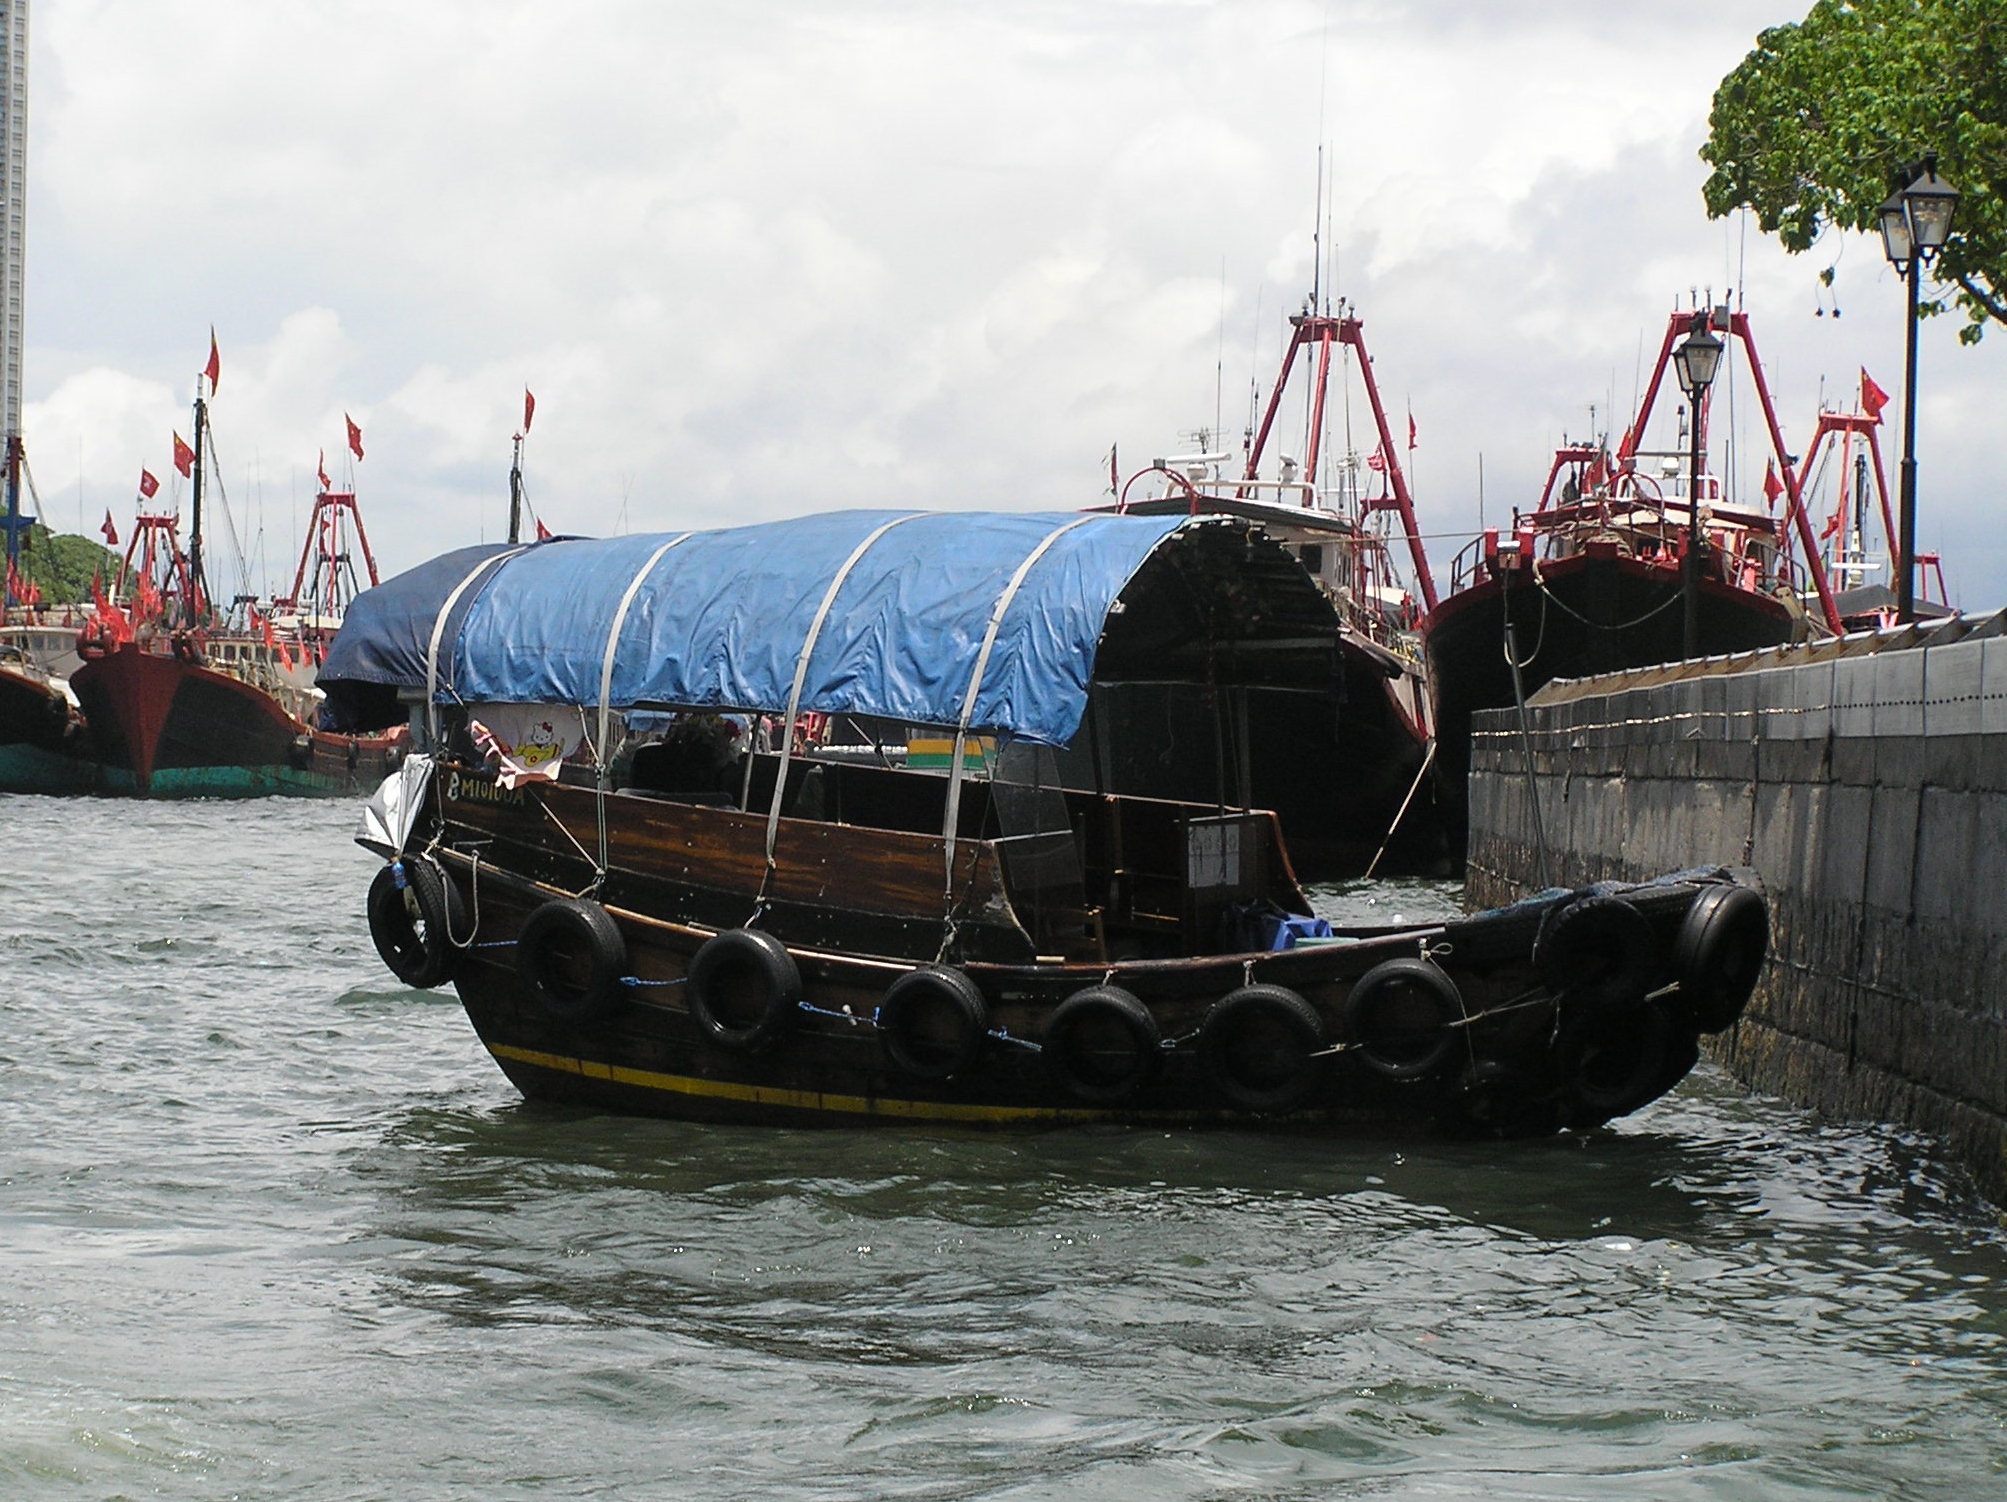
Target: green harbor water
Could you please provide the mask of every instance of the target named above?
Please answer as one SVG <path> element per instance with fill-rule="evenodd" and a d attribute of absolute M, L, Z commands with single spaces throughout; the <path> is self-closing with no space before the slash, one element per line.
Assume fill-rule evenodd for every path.
<path fill-rule="evenodd" d="M 1828 1124 L 1704 1068 L 1673 1095 L 1610 1130 L 1534 1143 L 1423 1146 L 1229 1134 L 724 1130 L 525 1105 L 480 1049 L 451 994 L 405 990 L 379 966 L 359 914 L 373 860 L 349 842 L 354 805 L 287 801 L 175 805 L 0 797 L 8 857 L 0 871 L 0 1499 L 1057 1498 L 2007 1498 L 2007 1245 L 1997 1213 L 1924 1144 L 1880 1127 Z M 1327 888 L 1322 905 L 1370 922 L 1430 917 L 1456 900 L 1440 882 Z"/>

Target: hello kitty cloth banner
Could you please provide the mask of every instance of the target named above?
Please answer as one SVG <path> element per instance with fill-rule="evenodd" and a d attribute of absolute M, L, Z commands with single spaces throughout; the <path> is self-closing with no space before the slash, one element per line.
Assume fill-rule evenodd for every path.
<path fill-rule="evenodd" d="M 556 782 L 562 762 L 585 748 L 585 733 L 576 713 L 557 706 L 490 703 L 472 707 L 468 727 L 475 744 L 496 768 L 498 783 L 505 788 L 514 788 L 525 782 Z"/>

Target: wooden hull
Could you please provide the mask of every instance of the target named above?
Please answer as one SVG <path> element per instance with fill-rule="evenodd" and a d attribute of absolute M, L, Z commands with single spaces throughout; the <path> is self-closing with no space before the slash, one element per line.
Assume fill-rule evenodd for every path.
<path fill-rule="evenodd" d="M 344 796 L 375 786 L 397 763 L 402 737 L 346 737 L 312 731 L 259 687 L 198 663 L 124 643 L 105 656 L 85 662 L 71 682 L 83 709 L 101 791 L 144 797 L 237 797 L 273 795 Z"/>
<path fill-rule="evenodd" d="M 600 808 L 590 792 L 548 785 L 509 793 L 468 772 L 446 772 L 440 785 L 443 825 L 435 859 L 463 905 L 453 980 L 478 1036 L 525 1096 L 617 1111 L 708 1121 L 789 1124 L 933 1123 L 1013 1128 L 1102 1120 L 1148 1126 L 1251 1125 L 1336 1132 L 1533 1134 L 1594 1124 L 1618 1112 L 1607 1099 L 1587 1103 L 1562 1038 L 1587 1004 L 1555 997 L 1532 963 L 1533 940 L 1555 899 L 1427 929 L 1367 930 L 1294 949 L 1147 959 L 1041 960 L 1032 954 L 991 846 L 970 841 L 958 884 L 956 942 L 980 954 L 957 967 L 981 990 L 988 1028 L 973 1059 L 946 1078 L 915 1077 L 888 1048 L 877 1019 L 890 987 L 941 952 L 941 843 L 918 835 L 784 819 L 774 872 L 762 883 L 764 818 L 614 795 L 605 800 L 611 866 L 596 895 L 622 936 L 624 979 L 612 1004 L 588 1023 L 553 1007 L 525 979 L 516 944 L 539 909 L 590 884 Z M 708 940 L 757 916 L 757 927 L 783 942 L 801 978 L 800 1004 L 768 1047 L 722 1044 L 686 999 L 692 963 Z M 1248 987 L 1284 987 L 1312 1009 L 1329 1046 L 1292 1059 L 1308 1083 L 1281 1109 L 1252 1104 L 1223 1083 L 1209 1020 L 1224 997 Z M 1086 1099 L 1043 1052 L 1050 1022 L 1063 1001 L 1095 986 L 1127 990 L 1147 1009 L 1163 1041 L 1152 1075 L 1120 1100 Z M 1455 987 L 1441 1056 L 1411 1078 L 1390 1075 L 1353 1007 L 1355 987 L 1385 961 L 1430 959 Z M 1702 884 L 1673 882 L 1626 893 L 1651 928 L 1651 990 L 1668 983 L 1673 937 Z M 1620 1109 L 1634 1109 L 1681 1079 L 1696 1058 L 1694 1025 L 1673 1021 Z"/>
<path fill-rule="evenodd" d="M 1505 623 L 1509 613 L 1514 631 L 1524 691 L 1529 696 L 1551 679 L 1583 677 L 1681 659 L 1685 654 L 1681 581 L 1676 567 L 1634 558 L 1582 554 L 1541 563 L 1539 583 L 1509 574 L 1485 580 L 1444 600 L 1423 625 L 1438 741 L 1436 770 L 1444 821 L 1454 851 L 1460 858 L 1466 834 L 1471 718 L 1474 712 L 1513 705 L 1513 679 L 1505 653 Z M 1704 578 L 1700 589 L 1699 642 L 1701 656 L 1756 650 L 1791 640 L 1798 617 L 1782 600 Z"/>

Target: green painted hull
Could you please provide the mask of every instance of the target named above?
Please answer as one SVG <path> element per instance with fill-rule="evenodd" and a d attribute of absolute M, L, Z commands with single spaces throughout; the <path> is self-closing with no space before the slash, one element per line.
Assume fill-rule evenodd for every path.
<path fill-rule="evenodd" d="M 95 763 L 82 758 L 61 755 L 31 744 L 0 745 L 0 792 L 43 794 L 86 794 L 103 790 L 101 770 Z"/>
<path fill-rule="evenodd" d="M 147 787 L 142 789 L 130 769 L 110 767 L 100 769 L 101 781 L 95 790 L 115 795 L 142 796 L 157 799 L 204 798 L 247 798 L 280 795 L 322 797 L 355 796 L 359 790 L 356 780 L 348 776 L 334 777 L 285 765 L 156 768 Z"/>

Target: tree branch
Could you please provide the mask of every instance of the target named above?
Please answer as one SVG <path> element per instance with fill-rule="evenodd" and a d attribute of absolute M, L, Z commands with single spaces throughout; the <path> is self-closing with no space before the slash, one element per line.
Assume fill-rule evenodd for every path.
<path fill-rule="evenodd" d="M 1971 301 L 1982 309 L 1995 321 L 2007 323 L 2007 303 L 1976 286 L 1969 274 L 1959 274 L 1951 279 Z"/>

